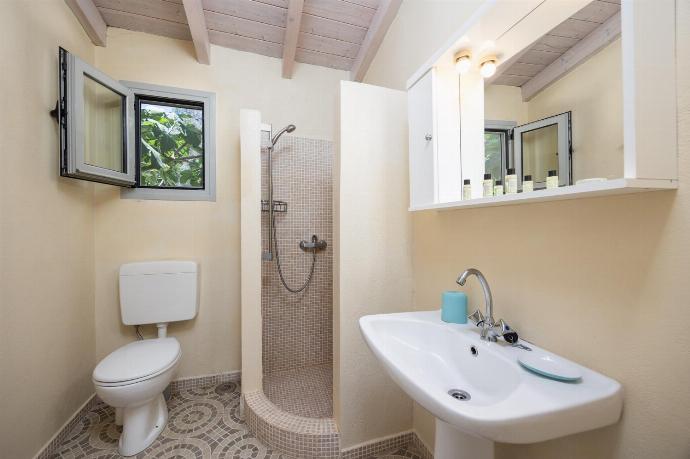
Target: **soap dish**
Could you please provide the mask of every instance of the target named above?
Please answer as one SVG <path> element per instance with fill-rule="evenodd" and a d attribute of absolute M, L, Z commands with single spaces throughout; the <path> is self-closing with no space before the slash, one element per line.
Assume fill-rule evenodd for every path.
<path fill-rule="evenodd" d="M 518 357 L 518 363 L 524 368 L 541 376 L 563 382 L 576 382 L 582 379 L 582 372 L 578 367 L 560 358 L 544 354 L 527 354 Z"/>

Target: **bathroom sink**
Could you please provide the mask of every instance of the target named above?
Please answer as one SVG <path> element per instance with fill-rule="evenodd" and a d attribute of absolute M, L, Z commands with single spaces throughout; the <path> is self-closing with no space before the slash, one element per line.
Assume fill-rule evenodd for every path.
<path fill-rule="evenodd" d="M 578 368 L 582 378 L 578 381 L 569 383 L 552 380 L 530 372 L 520 366 L 517 360 L 521 354 L 531 352 L 558 357 L 530 343 L 520 340 L 521 344 L 530 347 L 532 351 L 512 346 L 505 341 L 489 342 L 480 339 L 479 329 L 471 324 L 449 324 L 441 321 L 440 311 L 429 311 L 365 316 L 360 319 L 360 328 L 368 345 L 390 375 L 410 397 L 437 417 L 437 457 L 461 457 L 454 454 L 446 455 L 439 453 L 439 436 L 450 427 L 474 439 L 479 438 L 489 442 L 491 453 L 483 456 L 491 457 L 493 453 L 493 442 L 530 443 L 543 441 L 617 423 L 622 409 L 622 388 L 618 382 L 589 369 L 567 361 Z"/>

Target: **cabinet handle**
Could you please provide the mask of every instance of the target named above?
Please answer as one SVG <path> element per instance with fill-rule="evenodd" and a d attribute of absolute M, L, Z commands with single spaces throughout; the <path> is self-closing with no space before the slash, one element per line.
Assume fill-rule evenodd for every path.
<path fill-rule="evenodd" d="M 425 140 L 427 141 L 431 141 L 432 139 L 432 135 L 430 134 L 426 134 L 425 136 Z"/>

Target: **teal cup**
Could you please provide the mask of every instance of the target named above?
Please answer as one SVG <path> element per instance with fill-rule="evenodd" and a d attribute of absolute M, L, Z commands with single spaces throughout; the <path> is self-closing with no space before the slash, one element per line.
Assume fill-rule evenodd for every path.
<path fill-rule="evenodd" d="M 467 296 L 465 293 L 456 291 L 447 291 L 442 293 L 442 304 L 441 308 L 442 312 L 441 317 L 444 322 L 462 324 L 467 323 Z"/>

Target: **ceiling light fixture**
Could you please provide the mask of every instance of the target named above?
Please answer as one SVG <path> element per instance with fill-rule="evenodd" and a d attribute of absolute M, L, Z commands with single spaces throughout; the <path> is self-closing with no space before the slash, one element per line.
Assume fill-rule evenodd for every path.
<path fill-rule="evenodd" d="M 497 66 L 496 58 L 492 56 L 484 59 L 480 66 L 480 72 L 481 76 L 485 78 L 489 78 L 495 74 Z"/>
<path fill-rule="evenodd" d="M 455 65 L 456 71 L 460 74 L 466 73 L 470 69 L 471 65 L 471 56 L 469 51 L 460 51 L 455 56 Z"/>

